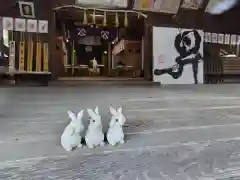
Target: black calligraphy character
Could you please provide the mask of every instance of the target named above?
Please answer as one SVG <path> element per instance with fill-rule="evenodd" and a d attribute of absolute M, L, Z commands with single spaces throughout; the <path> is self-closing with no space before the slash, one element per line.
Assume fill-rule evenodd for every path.
<path fill-rule="evenodd" d="M 198 84 L 198 64 L 201 59 L 202 59 L 202 55 L 199 52 L 201 44 L 202 39 L 200 35 L 197 30 L 193 30 L 191 31 L 185 31 L 182 33 L 180 33 L 176 36 L 175 41 L 175 47 L 179 55 L 175 60 L 176 64 L 171 67 L 162 69 L 155 69 L 154 72 L 155 75 L 169 74 L 170 75 L 175 79 L 179 79 L 181 77 L 184 70 L 184 66 L 188 64 L 192 64 L 193 76 L 195 85 L 196 84 Z"/>

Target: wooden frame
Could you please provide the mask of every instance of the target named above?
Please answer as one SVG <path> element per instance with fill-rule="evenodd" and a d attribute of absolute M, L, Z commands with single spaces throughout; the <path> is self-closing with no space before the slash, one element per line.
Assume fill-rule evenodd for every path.
<path fill-rule="evenodd" d="M 31 2 L 20 1 L 18 2 L 19 4 L 20 13 L 22 17 L 31 18 L 35 18 L 35 13 L 34 4 L 35 3 Z M 25 8 L 29 8 L 28 10 Z M 28 11 L 30 12 L 25 12 Z"/>

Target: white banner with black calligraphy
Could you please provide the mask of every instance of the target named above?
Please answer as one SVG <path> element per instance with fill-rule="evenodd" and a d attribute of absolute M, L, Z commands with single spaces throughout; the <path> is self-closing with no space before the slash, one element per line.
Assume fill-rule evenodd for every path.
<path fill-rule="evenodd" d="M 153 27 L 153 81 L 157 82 L 161 82 L 163 84 L 203 84 L 203 44 L 204 34 L 202 30 L 190 29 L 182 29 L 180 33 L 178 28 Z"/>

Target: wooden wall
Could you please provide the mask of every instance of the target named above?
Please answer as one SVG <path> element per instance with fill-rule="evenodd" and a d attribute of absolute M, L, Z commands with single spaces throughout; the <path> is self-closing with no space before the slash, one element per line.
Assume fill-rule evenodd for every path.
<path fill-rule="evenodd" d="M 54 18 L 52 9 L 54 5 L 55 1 L 56 0 L 42 0 L 40 1 L 34 1 L 35 7 L 35 15 L 37 20 L 48 20 L 49 22 L 49 33 L 47 34 L 39 34 L 40 37 L 42 41 L 50 43 L 49 44 L 49 63 L 50 67 L 52 67 L 51 64 L 52 60 L 56 58 L 54 58 L 55 54 L 55 43 L 52 37 L 54 37 L 55 29 Z M 17 2 L 19 1 L 15 0 L 9 0 L 2 3 L 1 2 L 0 11 L 0 16 L 15 17 L 20 17 L 20 12 L 19 7 Z M 18 35 L 19 34 L 15 33 L 15 40 L 18 40 Z M 37 34 L 33 34 L 33 40 L 35 40 Z M 28 35 L 25 35 L 25 39 L 27 40 Z M 29 0 L 27 0 L 30 2 L 33 2 Z"/>

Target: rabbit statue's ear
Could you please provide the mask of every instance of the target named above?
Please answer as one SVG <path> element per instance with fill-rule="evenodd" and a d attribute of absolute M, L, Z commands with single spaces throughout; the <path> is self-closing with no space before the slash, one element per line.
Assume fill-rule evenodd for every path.
<path fill-rule="evenodd" d="M 82 119 L 84 110 L 83 108 L 77 115 L 77 119 L 80 120 Z"/>
<path fill-rule="evenodd" d="M 96 114 L 99 114 L 99 110 L 98 106 L 96 106 L 95 111 Z"/>
<path fill-rule="evenodd" d="M 71 111 L 69 109 L 68 111 L 68 115 L 71 120 L 75 120 L 76 118 L 75 114 Z"/>
<path fill-rule="evenodd" d="M 110 112 L 112 115 L 116 115 L 117 114 L 116 110 L 112 107 L 110 106 L 109 108 Z"/>
<path fill-rule="evenodd" d="M 118 113 L 121 114 L 122 114 L 122 107 L 119 107 L 118 109 Z"/>
<path fill-rule="evenodd" d="M 93 120 L 94 118 L 95 120 L 96 116 L 95 112 L 91 109 L 87 109 L 87 111 L 89 115 Z"/>

